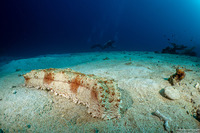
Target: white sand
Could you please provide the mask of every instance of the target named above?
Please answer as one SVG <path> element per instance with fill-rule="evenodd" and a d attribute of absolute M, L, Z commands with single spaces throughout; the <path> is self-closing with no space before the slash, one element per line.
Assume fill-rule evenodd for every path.
<path fill-rule="evenodd" d="M 167 131 L 176 131 L 179 129 L 196 129 L 200 128 L 200 122 L 195 119 L 195 109 L 200 103 L 200 91 L 194 87 L 197 82 L 200 82 L 200 58 L 176 55 L 161 54 L 157 54 L 149 52 L 99 52 L 95 53 L 86 53 L 59 55 L 48 55 L 35 58 L 14 60 L 4 65 L 0 68 L 0 128 L 5 132 L 91 132 L 156 132 L 167 132 L 162 125 L 165 123 L 152 113 L 158 110 L 165 116 L 171 118 L 169 125 L 170 129 Z M 123 107 L 121 111 L 122 118 L 105 121 L 91 117 L 87 112 L 86 106 L 81 105 L 77 105 L 71 101 L 63 97 L 54 95 L 50 92 L 29 88 L 23 87 L 24 82 L 24 78 L 18 75 L 28 72 L 33 69 L 44 69 L 47 68 L 68 68 L 88 74 L 93 74 L 104 77 L 113 78 L 117 81 L 122 93 Z M 163 96 L 163 89 L 168 86 L 171 86 L 167 80 L 169 76 L 175 73 L 175 67 L 180 66 L 193 71 L 186 71 L 186 77 L 181 81 L 179 86 L 173 86 L 180 92 L 180 99 L 176 100 L 170 100 Z M 13 90 L 16 90 L 17 94 L 13 94 Z M 108 57 L 108 60 L 102 60 Z"/>

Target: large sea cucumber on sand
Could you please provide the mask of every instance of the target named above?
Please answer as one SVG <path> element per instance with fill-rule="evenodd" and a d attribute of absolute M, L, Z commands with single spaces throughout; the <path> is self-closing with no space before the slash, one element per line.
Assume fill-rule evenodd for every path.
<path fill-rule="evenodd" d="M 87 106 L 88 108 L 88 113 L 89 113 L 94 117 L 105 119 L 118 118 L 120 118 L 121 98 L 121 94 L 118 87 L 117 83 L 113 80 L 109 80 L 105 78 L 94 76 L 96 75 L 87 75 L 73 70 L 68 68 L 66 69 L 57 69 L 51 68 L 49 69 L 43 69 L 33 70 L 30 72 L 24 75 L 25 81 L 25 85 L 28 87 L 32 87 L 50 90 L 54 92 L 56 94 L 64 96 L 64 97 L 72 99 L 74 103 L 81 103 Z"/>

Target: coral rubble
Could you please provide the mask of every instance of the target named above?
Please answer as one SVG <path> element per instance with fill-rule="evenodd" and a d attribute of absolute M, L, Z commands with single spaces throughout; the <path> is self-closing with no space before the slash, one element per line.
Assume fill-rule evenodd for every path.
<path fill-rule="evenodd" d="M 157 110 L 153 113 L 153 114 L 160 118 L 160 119 L 164 121 L 164 127 L 166 131 L 169 131 L 170 129 L 168 122 L 168 121 L 172 121 L 170 117 L 167 117 L 162 114 Z"/>
<path fill-rule="evenodd" d="M 49 68 L 51 69 L 46 69 L 32 70 L 31 72 L 24 75 L 25 81 L 25 85 L 28 87 L 32 87 L 50 90 L 54 92 L 56 94 L 64 96 L 64 97 L 72 99 L 74 103 L 81 103 L 87 106 L 88 108 L 88 113 L 89 113 L 94 117 L 96 117 L 104 119 L 119 118 L 120 117 L 121 97 L 117 83 L 113 80 L 109 80 L 105 78 L 99 77 L 92 75 L 88 75 L 78 72 L 74 71 L 71 69 L 57 69 Z"/>
<path fill-rule="evenodd" d="M 181 69 L 177 68 L 176 71 L 176 73 L 170 76 L 171 77 L 167 80 L 169 81 L 171 85 L 174 85 L 182 80 L 185 76 L 186 75 L 183 69 Z"/>

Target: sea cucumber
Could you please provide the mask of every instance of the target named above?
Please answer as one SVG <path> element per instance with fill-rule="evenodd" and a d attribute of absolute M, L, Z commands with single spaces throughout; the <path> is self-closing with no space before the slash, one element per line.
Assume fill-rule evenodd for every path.
<path fill-rule="evenodd" d="M 93 75 L 87 75 L 73 70 L 68 68 L 66 69 L 57 69 L 52 68 L 48 69 L 43 69 L 33 70 L 27 74 L 23 75 L 25 79 L 25 85 L 28 87 L 33 87 L 37 88 L 50 90 L 57 94 L 73 100 L 73 102 L 85 105 L 88 107 L 88 113 L 89 113 L 94 117 L 105 119 L 120 118 L 120 110 L 122 101 L 121 98 L 121 94 L 119 90 L 119 88 L 116 82 L 112 79 L 111 80 Z"/>

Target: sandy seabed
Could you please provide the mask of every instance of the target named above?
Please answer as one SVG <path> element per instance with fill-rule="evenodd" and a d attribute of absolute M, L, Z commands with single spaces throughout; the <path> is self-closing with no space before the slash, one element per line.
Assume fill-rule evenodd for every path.
<path fill-rule="evenodd" d="M 200 58 L 180 55 L 159 54 L 151 52 L 124 52 L 105 52 L 83 53 L 56 55 L 49 55 L 25 59 L 13 60 L 7 63 L 1 63 L 0 72 L 0 132 L 39 132 L 43 133 L 56 132 L 54 133 L 63 132 L 92 132 L 96 133 L 109 132 L 171 132 L 182 132 L 188 130 L 195 132 L 200 132 L 200 122 L 196 118 L 196 110 L 200 104 L 200 89 L 195 88 L 195 84 L 200 83 Z M 24 87 L 24 79 L 22 75 L 34 69 L 45 69 L 48 68 L 70 68 L 76 71 L 87 74 L 94 74 L 101 77 L 112 78 L 117 82 L 122 94 L 122 100 L 121 119 L 102 120 L 97 118 L 92 118 L 90 114 L 87 113 L 87 108 L 82 105 L 78 105 L 67 99 L 61 96 L 55 96 L 51 91 L 38 90 L 34 88 L 30 88 Z M 164 95 L 163 91 L 166 87 L 171 86 L 167 79 L 176 72 L 176 67 L 182 67 L 186 69 L 186 76 L 178 85 L 172 86 L 180 93 L 180 98 L 176 100 L 170 100 Z M 165 116 L 171 119 L 168 123 L 170 128 L 165 129 L 163 120 L 153 114 L 157 110 Z"/>

